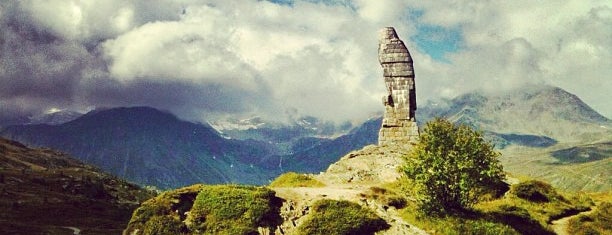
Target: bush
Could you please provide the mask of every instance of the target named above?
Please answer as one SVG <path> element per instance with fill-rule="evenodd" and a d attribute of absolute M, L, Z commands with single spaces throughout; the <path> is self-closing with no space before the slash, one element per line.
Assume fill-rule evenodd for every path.
<path fill-rule="evenodd" d="M 554 200 L 559 200 L 564 201 L 563 197 L 558 194 L 552 186 L 544 182 L 535 180 L 531 180 L 522 182 L 513 186 L 511 192 L 518 197 L 529 201 L 536 202 L 550 202 Z"/>
<path fill-rule="evenodd" d="M 417 186 L 421 192 L 418 196 L 419 210 L 428 214 L 443 214 L 447 212 L 469 209 L 483 195 L 502 186 L 505 175 L 498 158 L 501 154 L 493 150 L 494 146 L 489 142 L 484 140 L 482 134 L 465 125 L 456 126 L 447 120 L 438 118 L 427 123 L 418 143 L 412 148 L 403 169 L 406 174 Z"/>
<path fill-rule="evenodd" d="M 316 202 L 313 206 L 313 212 L 311 212 L 303 223 L 298 226 L 297 230 L 297 234 L 303 235 L 324 234 L 336 234 L 340 235 L 361 234 L 373 234 L 378 231 L 386 229 L 390 227 L 386 222 L 369 209 L 366 209 L 355 203 L 347 201 L 340 201 L 325 199 Z"/>
<path fill-rule="evenodd" d="M 270 187 L 322 187 L 326 185 L 308 175 L 295 173 L 296 172 L 288 172 L 281 175 L 274 180 L 270 185 Z"/>
<path fill-rule="evenodd" d="M 177 218 L 175 216 L 167 215 L 159 216 L 157 215 L 150 218 L 145 224 L 143 231 L 144 234 L 186 234 L 187 230 L 184 224 Z"/>
<path fill-rule="evenodd" d="M 283 200 L 275 196 L 275 192 L 267 188 L 250 186 L 224 185 L 195 185 L 166 192 L 145 202 L 134 212 L 126 230 L 124 234 L 130 234 L 138 230 L 146 234 L 243 234 L 257 234 L 257 227 L 275 227 L 283 222 L 280 216 L 280 209 Z"/>
<path fill-rule="evenodd" d="M 257 234 L 257 227 L 274 227 L 282 223 L 282 219 L 280 216 L 281 199 L 275 196 L 275 192 L 267 188 L 250 186 L 224 185 L 206 186 L 198 195 L 189 214 L 187 223 L 189 228 L 193 233 L 198 234 Z"/>
<path fill-rule="evenodd" d="M 190 209 L 193 202 L 200 191 L 205 186 L 200 184 L 191 186 L 179 189 L 162 193 L 156 197 L 150 199 L 142 203 L 142 205 L 133 212 L 131 219 L 126 230 L 129 233 L 137 229 L 142 230 L 148 226 L 146 225 L 153 225 L 161 223 L 169 218 L 157 218 L 155 217 L 170 215 L 183 219 L 184 213 Z M 152 220 L 157 222 L 148 222 Z"/>

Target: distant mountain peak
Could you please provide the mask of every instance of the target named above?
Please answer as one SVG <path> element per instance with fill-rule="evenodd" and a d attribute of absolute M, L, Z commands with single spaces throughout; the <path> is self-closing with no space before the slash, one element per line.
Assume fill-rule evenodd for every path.
<path fill-rule="evenodd" d="M 436 116 L 448 118 L 453 121 L 467 124 L 482 130 L 503 134 L 525 134 L 550 137 L 559 140 L 573 140 L 592 135 L 586 133 L 603 133 L 607 131 L 600 126 L 610 126 L 610 120 L 595 111 L 575 95 L 560 88 L 546 85 L 530 85 L 499 93 L 483 91 L 475 91 L 461 95 L 449 100 L 429 101 L 438 104 L 422 107 L 419 111 L 419 121 L 424 121 Z"/>

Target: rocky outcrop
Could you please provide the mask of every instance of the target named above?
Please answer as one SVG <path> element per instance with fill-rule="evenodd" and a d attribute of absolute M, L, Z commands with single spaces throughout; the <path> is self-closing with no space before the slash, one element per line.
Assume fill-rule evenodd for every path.
<path fill-rule="evenodd" d="M 335 184 L 345 184 L 349 183 L 368 184 L 377 184 L 396 181 L 402 175 L 398 169 L 404 162 L 403 158 L 407 155 L 409 150 L 412 145 L 409 143 L 384 146 L 369 145 L 360 150 L 353 151 L 343 157 L 338 162 L 332 163 L 325 172 L 316 176 L 318 180 Z"/>
<path fill-rule="evenodd" d="M 284 221 L 277 229 L 276 234 L 294 234 L 296 230 L 309 214 L 313 203 L 321 199 L 347 200 L 358 204 L 373 211 L 390 225 L 388 229 L 375 233 L 380 235 L 389 234 L 427 234 L 426 232 L 404 221 L 399 214 L 398 209 L 367 196 L 373 188 L 396 181 L 402 177 L 401 167 L 404 163 L 404 159 L 413 144 L 407 143 L 380 146 L 370 145 L 358 150 L 348 153 L 337 162 L 330 165 L 326 171 L 312 177 L 324 183 L 326 187 L 311 188 L 307 187 L 273 188 L 279 197 L 284 199 L 284 203 L 280 213 Z"/>
<path fill-rule="evenodd" d="M 393 27 L 387 27 L 380 31 L 379 48 L 379 61 L 383 69 L 383 75 L 388 94 L 383 97 L 383 103 L 385 107 L 385 111 L 382 126 L 379 132 L 379 145 L 392 144 L 401 141 L 417 141 L 419 133 L 415 119 L 416 103 L 416 97 L 413 62 L 409 52 L 405 45 L 399 38 Z"/>

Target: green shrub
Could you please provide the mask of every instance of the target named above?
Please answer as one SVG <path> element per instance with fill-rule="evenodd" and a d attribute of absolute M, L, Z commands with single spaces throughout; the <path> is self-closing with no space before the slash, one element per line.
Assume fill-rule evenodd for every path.
<path fill-rule="evenodd" d="M 358 234 L 373 234 L 378 231 L 386 229 L 390 227 L 386 222 L 370 210 L 362 207 L 358 204 L 352 202 L 323 199 L 314 204 L 311 212 L 302 224 L 298 225 L 297 234 L 305 235 L 324 234 L 337 234 L 341 235 Z"/>
<path fill-rule="evenodd" d="M 504 173 L 498 158 L 501 154 L 493 150 L 493 145 L 489 142 L 484 140 L 482 134 L 473 130 L 469 126 L 463 125 L 456 126 L 447 120 L 438 118 L 427 123 L 418 143 L 414 146 L 406 160 L 406 165 L 402 168 L 408 177 L 412 179 L 421 192 L 418 195 L 419 209 L 426 214 L 442 215 L 448 212 L 467 210 L 485 194 L 503 185 Z"/>
<path fill-rule="evenodd" d="M 497 235 L 517 235 L 521 233 L 519 233 L 511 227 L 502 223 L 498 223 L 490 221 L 483 219 L 477 220 L 464 220 L 457 223 L 453 223 L 454 229 L 458 235 L 463 234 L 479 234 L 486 235 L 484 234 Z"/>
<path fill-rule="evenodd" d="M 511 192 L 518 197 L 529 201 L 536 202 L 550 202 L 556 200 L 564 200 L 563 197 L 558 194 L 552 186 L 544 182 L 535 180 L 529 180 L 512 186 Z"/>
<path fill-rule="evenodd" d="M 196 185 L 161 193 L 160 195 L 145 202 L 134 212 L 126 230 L 127 235 L 138 229 L 146 234 L 229 234 L 233 235 L 248 234 L 257 234 L 257 227 L 274 227 L 283 222 L 280 216 L 281 199 L 275 196 L 275 192 L 266 188 L 250 186 L 224 185 Z"/>
<path fill-rule="evenodd" d="M 144 234 L 187 234 L 187 229 L 185 226 L 176 216 L 166 215 L 158 216 L 160 215 L 155 215 L 150 218 L 145 224 L 143 231 Z"/>
<path fill-rule="evenodd" d="M 188 217 L 188 226 L 191 231 L 197 234 L 251 234 L 256 233 L 258 227 L 274 227 L 283 222 L 280 216 L 281 199 L 275 196 L 275 192 L 267 188 L 250 186 L 226 185 L 216 185 L 203 188 L 196 198 Z"/>
<path fill-rule="evenodd" d="M 315 179 L 308 175 L 304 174 L 300 174 L 293 172 L 288 172 L 281 175 L 274 180 L 270 185 L 272 187 L 324 187 L 325 185 L 321 182 Z"/>
<path fill-rule="evenodd" d="M 195 185 L 161 193 L 161 194 L 142 203 L 142 205 L 133 212 L 131 219 L 126 230 L 129 232 L 138 229 L 142 229 L 147 227 L 146 223 L 155 217 L 160 216 L 172 215 L 184 220 L 184 214 L 189 210 L 200 190 L 206 186 L 199 184 Z M 159 217 L 154 220 L 161 220 Z"/>

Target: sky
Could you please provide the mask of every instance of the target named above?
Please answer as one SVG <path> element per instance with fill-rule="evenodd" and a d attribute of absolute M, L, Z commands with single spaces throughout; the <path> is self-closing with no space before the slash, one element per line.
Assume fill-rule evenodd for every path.
<path fill-rule="evenodd" d="M 576 95 L 605 117 L 612 118 L 612 2 L 595 0 L 488 1 L 472 0 L 432 1 L 410 0 L 310 0 L 306 1 L 206 0 L 24 0 L 20 1 L 0 0 L 0 120 L 43 113 L 52 110 L 75 110 L 83 112 L 102 107 L 133 106 L 150 106 L 172 112 L 184 119 L 198 122 L 258 116 L 271 120 L 285 121 L 305 115 L 337 122 L 364 120 L 383 111 L 381 98 L 385 93 L 382 71 L 377 61 L 378 31 L 385 26 L 394 26 L 414 59 L 418 103 L 432 99 L 449 98 L 475 90 L 498 92 L 532 84 L 545 84 L 560 87 Z"/>

